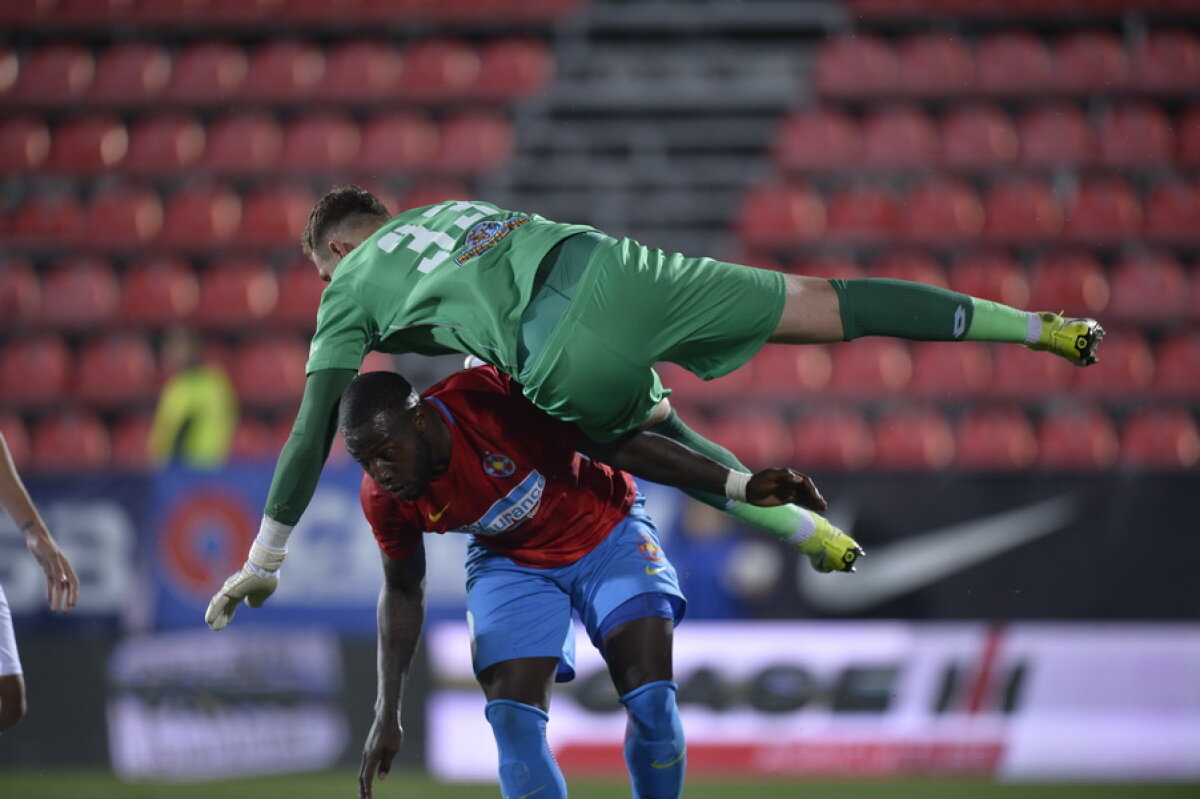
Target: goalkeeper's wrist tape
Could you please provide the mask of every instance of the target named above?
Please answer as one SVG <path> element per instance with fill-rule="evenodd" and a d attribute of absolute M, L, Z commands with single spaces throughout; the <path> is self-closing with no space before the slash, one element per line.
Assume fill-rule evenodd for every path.
<path fill-rule="evenodd" d="M 749 481 L 753 475 L 748 473 L 735 470 L 730 470 L 727 475 L 724 489 L 724 493 L 726 497 L 739 502 L 745 502 L 747 498 L 746 491 Z"/>
<path fill-rule="evenodd" d="M 247 564 L 254 573 L 261 577 L 275 577 L 287 553 L 286 541 L 292 529 L 291 525 L 286 525 L 264 516 L 261 524 L 259 533 L 251 547 Z"/>

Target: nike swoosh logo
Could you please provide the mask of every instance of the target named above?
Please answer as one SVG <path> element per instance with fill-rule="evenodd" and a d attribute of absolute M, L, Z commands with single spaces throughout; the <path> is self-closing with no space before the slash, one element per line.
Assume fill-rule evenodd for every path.
<path fill-rule="evenodd" d="M 676 758 L 664 764 L 657 761 L 652 761 L 650 765 L 655 769 L 665 769 L 673 767 L 682 761 L 686 754 L 686 749 L 679 754 Z"/>
<path fill-rule="evenodd" d="M 1068 526 L 1075 516 L 1075 499 L 1068 496 L 1060 496 L 1025 507 L 951 525 L 911 536 L 885 547 L 874 546 L 852 579 L 829 579 L 809 571 L 807 561 L 798 570 L 800 592 L 804 598 L 822 609 L 844 613 L 862 611 L 937 582 L 951 575 Z M 848 534 L 850 527 L 839 524 Z"/>
<path fill-rule="evenodd" d="M 545 790 L 546 786 L 542 785 L 544 786 L 540 786 L 534 790 L 521 795 L 516 799 L 526 799 Z"/>
<path fill-rule="evenodd" d="M 647 566 L 645 569 L 645 573 L 648 575 L 656 575 L 666 570 L 667 568 L 666 566 L 654 568 Z"/>
<path fill-rule="evenodd" d="M 435 514 L 431 514 L 427 513 L 427 517 L 429 521 L 435 523 L 440 520 L 451 503 L 452 502 L 447 502 L 445 506 L 439 511 Z"/>

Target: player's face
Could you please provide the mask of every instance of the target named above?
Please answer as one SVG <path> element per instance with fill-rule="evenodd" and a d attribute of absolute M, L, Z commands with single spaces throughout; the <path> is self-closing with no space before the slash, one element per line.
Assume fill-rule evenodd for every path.
<path fill-rule="evenodd" d="M 348 451 L 376 483 L 385 490 L 403 500 L 410 501 L 418 499 L 426 490 L 431 477 L 433 460 L 429 443 L 409 413 L 381 413 L 369 424 L 355 431 L 343 431 Z"/>

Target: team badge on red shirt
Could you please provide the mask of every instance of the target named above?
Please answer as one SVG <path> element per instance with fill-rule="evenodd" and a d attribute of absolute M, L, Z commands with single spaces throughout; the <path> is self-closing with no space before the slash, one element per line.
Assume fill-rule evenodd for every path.
<path fill-rule="evenodd" d="M 506 477 L 510 476 L 515 472 L 516 466 L 512 459 L 506 455 L 497 453 L 485 453 L 482 462 L 483 469 L 487 474 L 497 477 Z"/>

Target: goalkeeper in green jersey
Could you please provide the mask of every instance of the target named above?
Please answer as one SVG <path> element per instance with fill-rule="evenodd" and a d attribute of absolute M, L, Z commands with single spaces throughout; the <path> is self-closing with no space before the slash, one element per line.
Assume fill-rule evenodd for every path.
<path fill-rule="evenodd" d="M 797 546 L 820 571 L 850 570 L 862 549 L 819 514 L 794 506 L 761 509 L 742 502 L 748 472 L 731 453 L 691 431 L 672 410 L 653 363 L 670 360 L 709 380 L 742 366 L 765 343 L 823 343 L 880 335 L 922 340 L 974 340 L 1010 342 L 1054 353 L 1082 366 L 1092 363 L 1104 330 L 1093 320 L 1024 311 L 923 284 L 885 279 L 838 280 L 792 275 L 650 249 L 628 239 L 617 240 L 584 225 L 565 224 L 475 201 L 449 201 L 392 216 L 377 198 L 356 186 L 341 186 L 324 195 L 311 212 L 301 245 L 326 283 L 308 361 L 306 387 L 296 423 L 276 466 L 260 531 L 244 567 L 228 579 L 210 603 L 205 619 L 214 630 L 225 627 L 242 598 L 257 607 L 276 587 L 288 537 L 310 500 L 335 432 L 338 400 L 368 351 L 434 355 L 459 352 L 479 358 L 519 380 L 531 402 L 602 443 L 642 428 L 670 437 L 730 467 L 725 496 L 692 495 Z"/>

